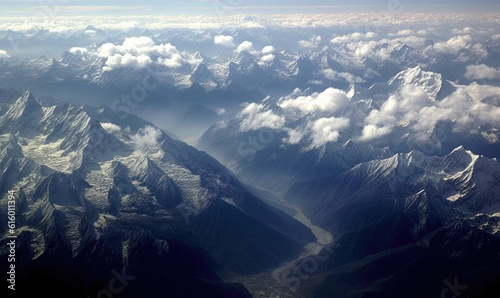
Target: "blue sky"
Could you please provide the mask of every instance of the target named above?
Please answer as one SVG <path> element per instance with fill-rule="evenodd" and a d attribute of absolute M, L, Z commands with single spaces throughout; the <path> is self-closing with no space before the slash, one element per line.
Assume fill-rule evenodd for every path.
<path fill-rule="evenodd" d="M 405 12 L 422 11 L 439 12 L 472 11 L 500 11 L 500 0 L 481 0 L 477 1 L 457 0 L 344 0 L 290 0 L 286 1 L 280 0 L 195 0 L 173 1 L 147 0 L 144 1 L 120 0 L 23 0 L 11 1 L 0 0 L 0 16 L 30 16 L 45 11 L 60 15 L 134 15 L 157 14 L 228 14 L 251 13 L 328 13 L 357 11 L 370 12 L 375 12 L 395 10 Z"/>

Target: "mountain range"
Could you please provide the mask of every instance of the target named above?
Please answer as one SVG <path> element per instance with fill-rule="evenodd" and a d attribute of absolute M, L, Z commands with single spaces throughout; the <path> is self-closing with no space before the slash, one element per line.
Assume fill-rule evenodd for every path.
<path fill-rule="evenodd" d="M 12 90 L 2 90 L 0 126 L 1 136 L 2 194 L 12 189 L 16 192 L 18 208 L 16 223 L 18 227 L 17 250 L 22 259 L 15 264 L 19 267 L 18 283 L 33 286 L 47 284 L 63 285 L 55 290 L 56 295 L 83 297 L 97 294 L 100 287 L 111 277 L 111 270 L 137 276 L 126 290 L 126 298 L 162 292 L 169 296 L 250 297 L 243 285 L 224 282 L 222 276 L 255 273 L 278 265 L 283 261 L 298 256 L 304 245 L 315 241 L 315 237 L 307 227 L 283 212 L 268 205 L 247 189 L 232 173 L 210 156 L 170 137 L 150 123 L 137 117 L 127 119 L 127 126 L 123 127 L 111 110 L 104 106 L 97 109 L 86 106 L 62 105 L 42 106 L 29 90 L 22 94 Z M 1 241 L 3 249 L 7 240 L 4 236 Z M 2 209 L 7 208 L 6 201 L 2 200 Z M 6 220 L 7 212 L 2 212 L 2 220 Z M 2 264 L 6 265 L 7 258 L 2 258 Z"/>
<path fill-rule="evenodd" d="M 31 290 L 57 297 L 254 297 L 258 298 L 389 297 L 497 297 L 500 290 L 500 38 L 496 14 L 384 14 L 289 15 L 263 16 L 254 15 L 132 18 L 115 20 L 75 18 L 73 23 L 59 18 L 35 26 L 32 20 L 6 19 L 0 23 L 0 222 L 8 222 L 8 193 L 16 197 L 16 292 L 24 298 Z M 0 225 L 0 268 L 9 268 L 9 226 Z M 6 279 L 2 279 L 0 288 L 8 294 Z"/>

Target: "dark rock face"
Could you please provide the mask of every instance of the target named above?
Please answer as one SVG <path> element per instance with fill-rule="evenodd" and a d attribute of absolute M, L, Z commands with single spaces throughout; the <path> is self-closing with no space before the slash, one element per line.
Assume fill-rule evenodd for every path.
<path fill-rule="evenodd" d="M 160 130 L 150 125 L 140 126 L 134 129 L 122 127 L 115 123 L 98 121 L 100 113 L 111 113 L 105 109 L 79 108 L 68 104 L 42 107 L 30 93 L 26 93 L 17 100 L 11 99 L 12 109 L 2 109 L 1 121 L 0 160 L 3 171 L 0 187 L 3 198 L 8 190 L 13 189 L 18 200 L 17 219 L 17 273 L 18 293 L 34 288 L 51 286 L 52 294 L 57 297 L 88 297 L 104 295 L 110 291 L 123 297 L 252 297 L 243 285 L 224 282 L 222 275 L 260 272 L 297 256 L 305 245 L 315 239 L 309 229 L 286 214 L 266 204 L 247 190 L 230 172 L 211 157 L 181 142 L 173 140 Z M 3 237 L 0 242 L 1 266 L 7 266 L 7 238 Z M 7 211 L 7 201 L 2 199 L 0 209 Z M 119 277 L 126 279 L 114 284 L 109 281 Z M 116 288 L 108 288 L 111 284 L 123 290 L 115 293 Z M 1 219 L 6 221 L 6 212 L 2 212 Z M 7 288 L 2 280 L 2 291 Z"/>

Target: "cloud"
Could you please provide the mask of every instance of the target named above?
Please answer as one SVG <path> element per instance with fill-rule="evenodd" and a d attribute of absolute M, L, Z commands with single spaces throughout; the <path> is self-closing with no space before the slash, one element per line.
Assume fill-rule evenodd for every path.
<path fill-rule="evenodd" d="M 157 61 L 160 64 L 165 66 L 169 68 L 178 68 L 180 67 L 187 62 L 181 55 L 180 53 L 172 53 L 164 57 L 159 57 Z"/>
<path fill-rule="evenodd" d="M 449 40 L 445 42 L 440 42 L 436 43 L 433 47 L 438 53 L 442 53 L 455 54 L 462 49 L 468 47 L 472 39 L 470 35 L 462 35 L 460 36 L 456 36 L 449 39 Z"/>
<path fill-rule="evenodd" d="M 10 57 L 6 51 L 4 50 L 0 50 L 0 58 L 8 58 Z"/>
<path fill-rule="evenodd" d="M 426 30 L 440 26 L 444 23 L 449 23 L 453 27 L 460 28 L 465 24 L 479 24 L 483 26 L 496 25 L 498 18 L 494 13 L 480 15 L 473 13 L 458 13 L 440 14 L 438 18 L 433 14 L 411 13 L 398 14 L 396 19 L 393 14 L 353 13 L 338 13 L 333 18 L 331 14 L 303 14 L 289 15 L 291 14 L 249 16 L 242 14 L 228 14 L 221 16 L 216 14 L 193 17 L 177 16 L 171 15 L 167 17 L 163 14 L 151 15 L 144 17 L 131 17 L 124 20 L 123 16 L 83 16 L 76 18 L 68 18 L 67 16 L 51 17 L 49 22 L 46 18 L 22 18 L 10 17 L 0 22 L 0 30 L 27 31 L 35 29 L 45 29 L 51 32 L 64 31 L 84 30 L 89 24 L 99 29 L 128 29 L 137 28 L 153 30 L 162 30 L 176 28 L 200 30 L 207 29 L 214 29 L 217 33 L 222 29 L 275 27 L 282 28 L 309 28 L 313 29 L 324 28 L 331 30 L 348 27 L 353 28 L 365 28 L 368 23 L 373 28 L 380 28 L 381 32 L 389 28 L 410 28 L 414 30 L 426 26 Z M 148 7 L 129 6 L 127 9 L 143 10 Z M 107 6 L 110 11 L 117 7 Z M 476 22 L 479 15 L 481 22 Z"/>
<path fill-rule="evenodd" d="M 95 36 L 97 33 L 97 31 L 96 30 L 92 30 L 88 29 L 89 30 L 85 30 L 84 33 L 91 36 Z"/>
<path fill-rule="evenodd" d="M 111 56 L 107 59 L 106 63 L 106 67 L 103 68 L 103 70 L 111 70 L 124 67 L 142 68 L 152 63 L 152 61 L 150 57 L 143 54 L 139 56 L 134 56 L 128 53 L 124 55 L 116 54 Z"/>
<path fill-rule="evenodd" d="M 240 130 L 243 131 L 257 130 L 262 128 L 279 129 L 283 128 L 285 121 L 285 117 L 274 114 L 272 110 L 264 110 L 264 105 L 255 103 L 251 103 L 246 106 L 240 113 L 240 117 L 243 119 L 240 124 Z"/>
<path fill-rule="evenodd" d="M 349 83 L 352 84 L 361 83 L 365 82 L 362 78 L 358 77 L 346 72 L 337 72 L 331 69 L 326 69 L 322 71 L 325 77 L 326 78 L 330 80 L 336 81 L 337 80 L 344 80 Z"/>
<path fill-rule="evenodd" d="M 261 50 L 262 54 L 267 55 L 271 54 L 275 52 L 275 48 L 273 46 L 269 45 L 270 46 L 266 46 Z"/>
<path fill-rule="evenodd" d="M 364 39 L 368 39 L 376 37 L 376 33 L 372 32 L 368 32 L 365 34 L 357 32 L 355 32 L 350 34 L 338 36 L 330 40 L 331 43 L 335 44 L 339 44 L 352 42 L 357 41 Z"/>
<path fill-rule="evenodd" d="M 348 127 L 350 121 L 346 118 L 338 118 L 333 117 L 329 118 L 322 118 L 318 119 L 311 123 L 310 122 L 312 133 L 312 145 L 316 146 L 320 146 L 325 144 L 329 142 L 336 142 L 340 135 L 339 131 Z"/>
<path fill-rule="evenodd" d="M 231 48 L 235 47 L 234 40 L 235 39 L 231 36 L 221 35 L 216 35 L 214 38 L 214 44 L 219 45 L 220 45 Z"/>
<path fill-rule="evenodd" d="M 426 92 L 422 89 L 411 85 L 407 85 L 402 88 L 400 92 L 391 96 L 381 105 L 380 109 L 374 109 L 364 118 L 365 125 L 362 131 L 362 135 L 357 139 L 361 141 L 370 141 L 388 134 L 397 126 L 405 126 L 412 125 L 419 120 L 421 115 L 418 113 L 426 107 L 432 105 L 432 102 L 429 98 Z"/>
<path fill-rule="evenodd" d="M 155 44 L 153 40 L 150 37 L 142 36 L 140 37 L 129 37 L 125 39 L 121 45 L 117 45 L 110 43 L 103 44 L 98 51 L 98 55 L 101 57 L 107 57 L 118 53 L 123 54 L 127 53 L 137 55 L 149 53 L 152 51 L 152 48 Z"/>
<path fill-rule="evenodd" d="M 427 42 L 427 39 L 423 37 L 416 36 L 410 35 L 411 36 L 400 37 L 393 40 L 393 41 L 398 42 L 405 44 L 414 48 L 420 48 L 425 46 Z"/>
<path fill-rule="evenodd" d="M 321 42 L 322 38 L 318 35 L 315 35 L 308 40 L 301 40 L 298 42 L 301 47 L 308 48 L 315 48 L 319 46 Z"/>
<path fill-rule="evenodd" d="M 265 46 L 261 51 L 261 52 L 263 55 L 260 59 L 259 64 L 262 65 L 267 65 L 273 62 L 275 58 L 275 56 L 273 53 L 275 52 L 275 48 L 273 46 L 269 45 L 270 46 Z"/>
<path fill-rule="evenodd" d="M 419 138 L 427 140 L 439 121 L 450 121 L 455 132 L 471 134 L 480 134 L 479 129 L 485 129 L 496 128 L 500 123 L 500 107 L 483 102 L 484 99 L 493 94 L 497 93 L 500 88 L 491 86 L 481 86 L 474 84 L 464 87 L 459 87 L 454 93 L 440 101 L 436 102 L 431 106 L 424 107 L 418 111 L 418 118 L 412 128 L 417 133 Z"/>
<path fill-rule="evenodd" d="M 403 29 L 405 30 L 401 30 L 396 33 L 397 36 L 406 36 L 413 35 L 414 33 L 414 31 L 410 29 Z"/>
<path fill-rule="evenodd" d="M 304 136 L 304 131 L 303 133 L 300 129 L 297 129 L 293 130 L 289 130 L 287 133 L 288 137 L 283 140 L 283 142 L 287 143 L 292 145 L 297 144 L 301 141 Z"/>
<path fill-rule="evenodd" d="M 159 141 L 162 135 L 162 132 L 158 129 L 152 126 L 146 126 L 140 129 L 139 129 L 137 133 L 131 136 L 131 139 L 135 146 L 139 148 L 148 147 L 158 147 L 159 145 L 158 141 Z"/>
<path fill-rule="evenodd" d="M 392 127 L 381 127 L 371 124 L 365 125 L 362 131 L 362 135 L 357 139 L 360 141 L 365 142 L 373 140 L 381 137 L 388 134 L 392 131 Z"/>
<path fill-rule="evenodd" d="M 121 130 L 121 129 L 118 125 L 111 123 L 101 123 L 101 125 L 103 128 L 105 130 L 110 133 L 116 132 Z"/>
<path fill-rule="evenodd" d="M 218 129 L 224 129 L 228 127 L 227 122 L 222 120 L 217 122 L 215 123 L 217 124 L 215 124 Z"/>
<path fill-rule="evenodd" d="M 476 83 L 473 83 L 469 85 L 464 87 L 468 94 L 477 102 L 479 102 L 487 98 L 495 98 L 499 96 L 500 92 L 500 87 L 487 85 L 480 85 Z"/>
<path fill-rule="evenodd" d="M 498 80 L 500 80 L 500 69 L 496 68 L 490 67 L 484 64 L 479 64 L 481 65 L 470 65 L 466 67 L 466 71 L 465 76 L 466 78 L 475 80 L 476 79 Z"/>
<path fill-rule="evenodd" d="M 236 52 L 248 51 L 250 53 L 254 55 L 258 53 L 254 48 L 253 45 L 253 43 L 249 41 L 244 41 L 236 48 Z"/>
<path fill-rule="evenodd" d="M 311 143 L 314 147 L 323 145 L 329 142 L 337 142 L 340 136 L 340 132 L 349 126 L 350 120 L 343 117 L 339 118 L 333 117 L 320 117 L 322 118 L 308 120 L 305 125 L 300 125 L 294 129 L 288 129 L 286 138 L 282 138 L 284 143 L 292 145 L 297 144 L 307 136 Z"/>
<path fill-rule="evenodd" d="M 500 40 L 500 34 L 496 34 L 491 37 L 493 40 Z"/>
<path fill-rule="evenodd" d="M 345 92 L 341 90 L 333 88 L 328 88 L 320 93 L 314 93 L 308 96 L 300 96 L 296 98 L 290 98 L 288 97 L 282 98 L 278 104 L 280 107 L 286 110 L 296 110 L 304 114 L 318 112 L 316 111 L 323 112 L 325 111 L 330 112 L 334 112 L 338 110 L 344 106 L 348 103 L 348 99 Z"/>
<path fill-rule="evenodd" d="M 74 47 L 70 48 L 69 52 L 73 54 L 83 54 L 88 52 L 88 49 L 83 47 Z"/>
<path fill-rule="evenodd" d="M 260 60 L 260 62 L 264 64 L 268 64 L 274 61 L 275 57 L 276 56 L 272 54 L 269 54 L 262 56 Z"/>
<path fill-rule="evenodd" d="M 424 89 L 411 85 L 405 85 L 397 92 L 391 95 L 384 101 L 378 103 L 379 108 L 371 109 L 367 114 L 355 104 L 350 102 L 346 93 L 341 90 L 328 88 L 322 92 L 306 95 L 299 89 L 295 89 L 290 95 L 280 98 L 276 104 L 279 108 L 274 110 L 267 108 L 267 105 L 254 103 L 247 105 L 239 115 L 241 119 L 240 130 L 246 131 L 264 128 L 279 129 L 287 133 L 282 140 L 283 144 L 295 145 L 310 142 L 310 146 L 320 146 L 330 142 L 338 142 L 343 132 L 348 129 L 353 134 L 344 136 L 359 142 L 369 142 L 383 138 L 395 132 L 408 133 L 418 141 L 426 142 L 430 140 L 438 123 L 444 121 L 448 123 L 455 133 L 476 134 L 491 142 L 498 140 L 497 129 L 500 125 L 500 108 L 496 100 L 500 91 L 500 87 L 481 85 L 474 83 L 467 86 L 456 85 L 456 91 L 444 99 L 438 100 L 432 100 Z"/>
<path fill-rule="evenodd" d="M 134 68 L 142 68 L 151 64 L 155 61 L 159 64 L 171 68 L 177 68 L 185 64 L 189 63 L 174 46 L 169 43 L 165 44 L 156 45 L 154 41 L 149 37 L 142 36 L 140 37 L 127 37 L 121 45 L 117 45 L 110 43 L 106 43 L 99 47 L 97 51 L 97 56 L 107 58 L 103 71 L 108 71 L 119 68 L 125 68 L 129 67 Z"/>
<path fill-rule="evenodd" d="M 465 34 L 469 34 L 474 33 L 475 30 L 473 28 L 469 27 L 466 27 L 461 29 L 457 28 L 452 29 L 452 34 L 461 35 Z"/>
<path fill-rule="evenodd" d="M 381 42 L 373 41 L 366 42 L 364 41 L 360 41 L 356 43 L 351 43 L 346 46 L 352 51 L 354 57 L 358 60 L 362 60 L 368 57 L 372 59 L 382 61 L 386 60 L 390 57 L 390 53 L 388 49 L 384 48 L 378 48 Z"/>

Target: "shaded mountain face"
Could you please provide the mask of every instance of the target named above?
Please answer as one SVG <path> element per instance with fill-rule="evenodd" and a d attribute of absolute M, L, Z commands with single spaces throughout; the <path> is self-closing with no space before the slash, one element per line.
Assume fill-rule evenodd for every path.
<path fill-rule="evenodd" d="M 414 224 L 404 226 L 418 239 L 420 233 L 435 229 L 448 220 L 458 216 L 472 217 L 476 215 L 497 216 L 500 211 L 500 203 L 498 199 L 500 195 L 500 165 L 496 160 L 476 155 L 460 146 L 444 157 L 429 157 L 417 150 L 406 154 L 397 154 L 390 158 L 362 163 L 343 173 L 309 182 L 298 183 L 291 188 L 287 195 L 288 199 L 296 202 L 302 206 L 304 211 L 321 225 L 339 236 L 371 226 L 380 220 L 385 220 L 397 214 L 403 214 L 414 219 Z"/>
<path fill-rule="evenodd" d="M 500 209 L 499 201 L 500 165 L 497 160 L 474 154 L 461 146 L 444 156 L 428 156 L 417 150 L 406 153 L 400 153 L 388 158 L 361 163 L 342 173 L 293 185 L 285 196 L 286 201 L 297 204 L 311 221 L 331 232 L 335 240 L 316 253 L 301 258 L 273 271 L 273 275 L 281 284 L 293 289 L 303 297 L 430 297 L 456 290 L 455 294 L 468 295 L 475 297 L 489 297 L 498 294 L 500 259 L 499 247 Z"/>
<path fill-rule="evenodd" d="M 298 255 L 304 245 L 316 239 L 309 229 L 288 215 L 266 204 L 246 189 L 229 171 L 210 156 L 170 137 L 148 122 L 133 116 L 125 127 L 108 108 L 79 107 L 69 104 L 42 106 L 29 91 L 20 95 L 12 90 L 2 90 L 0 109 L 0 151 L 2 207 L 1 219 L 7 221 L 7 192 L 14 189 L 17 200 L 16 225 L 18 233 L 17 246 L 20 258 L 17 262 L 18 282 L 35 286 L 49 283 L 63 285 L 54 295 L 78 297 L 95 296 L 116 273 L 134 276 L 123 297 L 156 296 L 160 293 L 173 297 L 251 297 L 243 285 L 225 283 L 221 275 L 260 272 Z M 7 237 L 2 237 L 2 265 L 7 266 Z M 0 232 L 6 236 L 5 225 Z"/>
<path fill-rule="evenodd" d="M 200 139 L 198 145 L 233 169 L 246 182 L 266 188 L 302 210 L 311 222 L 331 233 L 335 240 L 316 254 L 311 254 L 274 270 L 273 277 L 305 297 L 428 297 L 451 293 L 449 284 L 459 286 L 463 295 L 486 297 L 498 293 L 500 261 L 499 223 L 500 217 L 500 172 L 498 138 L 484 138 L 486 130 L 497 136 L 496 121 L 482 121 L 469 107 L 486 108 L 484 114 L 495 113 L 500 106 L 487 95 L 478 97 L 474 90 L 481 87 L 477 84 L 462 86 L 443 79 L 442 75 L 415 67 L 403 70 L 384 83 L 377 83 L 368 88 L 355 87 L 346 92 L 327 90 L 320 92 L 296 90 L 292 94 L 278 98 L 269 97 L 257 104 L 248 104 L 238 113 L 211 127 Z M 463 111 L 454 115 L 446 114 L 444 107 L 449 110 Z M 465 109 L 448 104 L 463 102 Z M 463 117 L 468 117 L 468 124 L 462 123 Z M 426 114 L 436 110 L 433 118 Z"/>
<path fill-rule="evenodd" d="M 335 244 L 326 247 L 318 255 L 299 260 L 286 269 L 281 269 L 277 274 L 282 282 L 295 288 L 306 297 L 325 297 L 329 295 L 347 297 L 411 297 L 436 296 L 451 290 L 449 284 L 456 285 L 460 294 L 476 297 L 489 297 L 498 293 L 500 258 L 499 248 L 500 214 L 500 165 L 497 160 L 475 155 L 460 146 L 444 157 L 429 157 L 418 151 L 396 155 L 390 158 L 362 163 L 341 174 L 312 182 L 297 184 L 287 194 L 288 199 L 298 203 L 312 220 L 334 233 L 338 239 Z M 311 260 L 317 260 L 314 269 L 303 279 L 297 273 L 309 268 Z"/>

